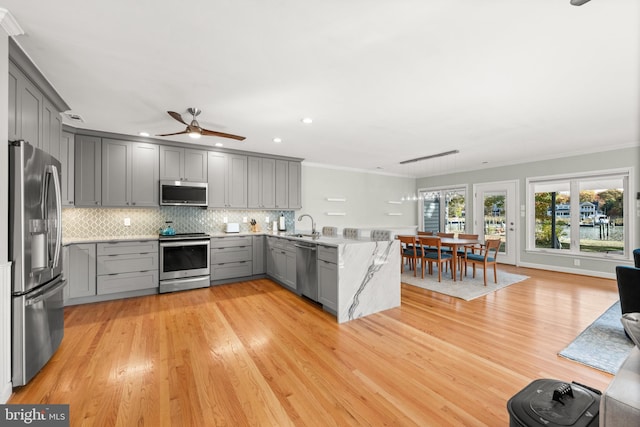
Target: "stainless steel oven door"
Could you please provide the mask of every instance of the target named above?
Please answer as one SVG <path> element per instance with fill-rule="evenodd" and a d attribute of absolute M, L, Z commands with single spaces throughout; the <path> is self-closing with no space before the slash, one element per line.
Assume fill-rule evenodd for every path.
<path fill-rule="evenodd" d="M 189 277 L 203 276 L 210 274 L 210 239 L 205 240 L 161 241 L 159 245 L 160 251 L 160 280 L 175 279 Z"/>

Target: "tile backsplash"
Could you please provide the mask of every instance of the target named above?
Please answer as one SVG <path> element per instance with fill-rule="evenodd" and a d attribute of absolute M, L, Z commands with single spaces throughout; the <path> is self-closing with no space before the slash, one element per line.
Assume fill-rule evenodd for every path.
<path fill-rule="evenodd" d="M 157 234 L 159 229 L 165 226 L 165 221 L 173 221 L 173 227 L 177 233 L 203 232 L 212 233 L 225 231 L 224 217 L 230 223 L 239 223 L 241 232 L 249 231 L 249 222 L 243 223 L 244 216 L 248 221 L 255 219 L 263 232 L 271 230 L 272 222 L 279 218 L 281 214 L 285 217 L 286 231 L 295 231 L 295 211 L 221 210 L 207 209 L 180 206 L 179 207 L 139 208 L 134 209 L 122 208 L 64 208 L 62 214 L 64 238 L 77 238 L 111 236 L 126 236 L 153 235 Z M 125 218 L 130 218 L 130 226 L 124 226 Z M 269 223 L 264 221 L 269 216 Z"/>

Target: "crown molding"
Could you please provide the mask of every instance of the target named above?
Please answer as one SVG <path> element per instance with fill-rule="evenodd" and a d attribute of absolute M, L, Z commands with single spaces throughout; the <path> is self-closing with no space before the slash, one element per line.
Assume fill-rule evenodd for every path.
<path fill-rule="evenodd" d="M 23 30 L 10 12 L 6 9 L 0 7 L 0 25 L 6 32 L 10 36 L 15 36 L 24 34 Z"/>

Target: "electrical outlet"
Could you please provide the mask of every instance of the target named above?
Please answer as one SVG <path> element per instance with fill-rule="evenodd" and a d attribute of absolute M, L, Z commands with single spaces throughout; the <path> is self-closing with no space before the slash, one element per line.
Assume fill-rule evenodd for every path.
<path fill-rule="evenodd" d="M 580 266 L 580 259 L 574 259 L 574 266 Z"/>
<path fill-rule="evenodd" d="M 224 216 L 226 217 L 223 217 L 223 223 L 226 223 L 224 224 L 228 223 L 228 217 Z"/>
<path fill-rule="evenodd" d="M 265 218 L 265 222 L 268 223 L 269 223 L 269 218 L 270 220 L 269 216 L 266 216 Z"/>
<path fill-rule="evenodd" d="M 127 226 L 131 226 L 131 219 L 127 217 L 125 218 L 124 219 L 124 226 L 129 227 Z"/>
<path fill-rule="evenodd" d="M 249 222 L 248 221 L 248 218 L 247 217 L 243 217 L 243 218 L 242 222 L 245 223 Z"/>

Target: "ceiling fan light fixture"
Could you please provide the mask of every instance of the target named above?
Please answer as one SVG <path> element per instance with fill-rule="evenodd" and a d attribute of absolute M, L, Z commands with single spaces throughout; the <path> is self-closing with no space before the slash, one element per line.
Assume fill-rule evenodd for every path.
<path fill-rule="evenodd" d="M 201 133 L 195 130 L 193 130 L 189 132 L 188 135 L 190 137 L 193 139 L 199 139 L 201 137 Z"/>
<path fill-rule="evenodd" d="M 570 0 L 570 4 L 576 6 L 580 6 L 584 4 L 590 0 Z"/>

